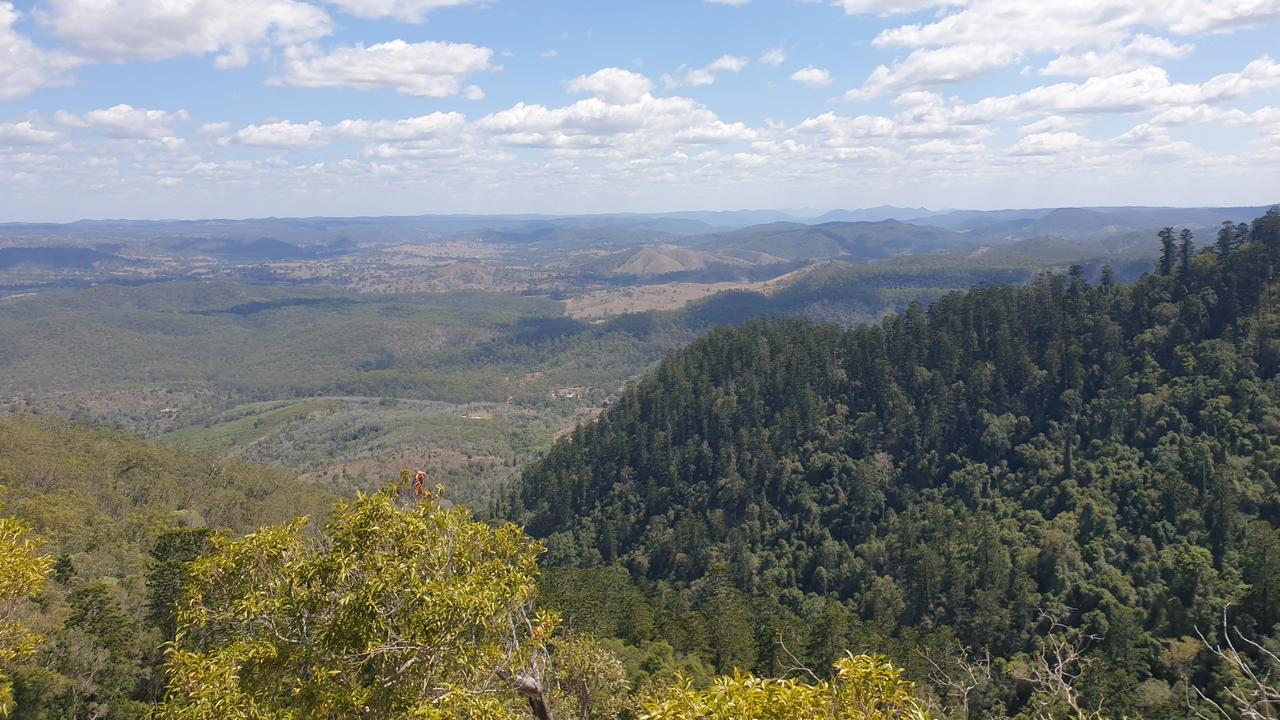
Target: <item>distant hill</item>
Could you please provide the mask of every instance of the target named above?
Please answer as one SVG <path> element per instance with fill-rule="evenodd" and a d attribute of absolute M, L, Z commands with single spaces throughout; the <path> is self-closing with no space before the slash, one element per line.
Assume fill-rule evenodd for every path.
<path fill-rule="evenodd" d="M 617 275 L 652 276 L 703 270 L 720 266 L 730 268 L 747 268 L 762 265 L 773 265 L 785 263 L 785 259 L 755 251 L 734 250 L 718 253 L 706 252 L 670 245 L 644 247 L 637 251 L 612 272 Z"/>
<path fill-rule="evenodd" d="M 915 223 L 940 227 L 981 236 L 990 240 L 1006 239 L 1010 240 L 1023 239 L 1044 235 L 1056 235 L 1075 239 L 1088 238 L 1095 239 L 1137 231 L 1153 231 L 1164 226 L 1187 227 L 1196 230 L 1215 228 L 1226 220 L 1235 223 L 1245 222 L 1263 214 L 1269 206 L 1251 207 L 1197 208 L 1115 207 L 1018 209 L 989 211 L 962 210 L 916 219 Z"/>
<path fill-rule="evenodd" d="M 833 210 L 818 217 L 815 222 L 819 224 L 834 222 L 872 222 L 888 220 L 909 221 L 938 214 L 925 208 L 905 208 L 890 206 L 879 206 L 879 207 L 855 210 Z"/>
<path fill-rule="evenodd" d="M 51 246 L 47 247 L 22 247 L 0 248 L 0 271 L 22 266 L 44 269 L 87 269 L 100 262 L 120 259 L 112 255 L 89 248 L 69 246 Z"/>
<path fill-rule="evenodd" d="M 939 228 L 913 225 L 894 221 L 831 224 L 807 225 L 796 223 L 775 223 L 714 235 L 698 240 L 695 244 L 701 248 L 753 250 L 792 260 L 810 258 L 841 258 L 857 260 L 876 260 L 904 254 L 917 254 L 960 249 L 974 243 L 962 234 Z"/>
<path fill-rule="evenodd" d="M 1223 221 L 1244 222 L 1263 213 L 1267 206 L 1212 208 L 1111 207 L 931 211 L 925 208 L 882 206 L 863 209 L 837 209 L 811 218 L 780 210 L 691 211 L 581 215 L 480 215 L 440 214 L 415 216 L 218 219 L 184 221 L 86 220 L 70 223 L 0 223 L 0 246 L 92 246 L 125 243 L 142 248 L 169 248 L 193 241 L 224 242 L 230 247 L 262 241 L 285 243 L 301 248 L 358 247 L 464 238 L 522 245 L 539 243 L 578 248 L 602 241 L 614 245 L 699 244 L 692 238 L 741 231 L 775 232 L 778 226 L 824 227 L 836 223 L 877 223 L 893 221 L 981 236 L 981 242 L 1024 239 L 1042 234 L 1053 234 L 1076 239 L 1156 229 L 1165 225 L 1185 226 L 1200 230 L 1215 227 Z M 837 241 L 845 254 L 861 254 Z M 902 252 L 921 252 L 908 247 Z"/>

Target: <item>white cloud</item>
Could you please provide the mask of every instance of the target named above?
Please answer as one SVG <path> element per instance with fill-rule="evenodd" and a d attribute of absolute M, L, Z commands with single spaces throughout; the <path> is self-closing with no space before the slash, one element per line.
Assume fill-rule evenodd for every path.
<path fill-rule="evenodd" d="M 729 124 L 717 120 L 708 123 L 678 131 L 673 136 L 674 140 L 681 143 L 698 144 L 717 144 L 735 142 L 748 142 L 758 139 L 759 133 L 740 122 Z"/>
<path fill-rule="evenodd" d="M 398 120 L 379 120 L 349 119 L 327 126 L 317 121 L 302 123 L 283 121 L 248 126 L 231 135 L 236 143 L 244 146 L 287 149 L 311 149 L 325 146 L 337 141 L 346 140 L 367 143 L 410 144 L 415 143 L 453 143 L 466 132 L 467 118 L 461 113 L 434 112 L 426 115 Z"/>
<path fill-rule="evenodd" d="M 1046 132 L 1031 134 L 1023 137 L 1009 150 L 1010 154 L 1023 156 L 1046 155 L 1053 155 L 1080 150 L 1093 146 L 1092 141 L 1078 134 L 1071 132 Z"/>
<path fill-rule="evenodd" d="M 252 125 L 235 132 L 234 139 L 237 143 L 245 146 L 288 149 L 299 149 L 319 147 L 329 143 L 329 139 L 326 135 L 324 126 L 317 121 L 303 124 L 286 121 L 281 121 L 260 125 Z"/>
<path fill-rule="evenodd" d="M 1019 0 L 968 0 L 962 9 L 945 14 L 933 22 L 904 25 L 882 31 L 873 42 L 879 47 L 900 47 L 911 48 L 973 44 L 1006 44 L 1025 52 L 1054 51 L 1060 52 L 1115 43 L 1141 28 L 1156 28 L 1181 35 L 1228 31 L 1262 25 L 1280 17 L 1280 0 L 1077 0 L 1068 3 L 1026 2 Z M 919 4 L 942 9 L 962 3 L 931 2 Z"/>
<path fill-rule="evenodd" d="M 833 4 L 844 9 L 847 14 L 867 14 L 888 15 L 912 13 L 927 9 L 949 5 L 964 5 L 966 0 L 953 0 L 949 2 L 941 2 L 937 0 L 834 0 Z"/>
<path fill-rule="evenodd" d="M 706 2 L 713 4 L 718 4 L 732 6 L 740 6 L 748 4 L 751 0 L 706 0 Z"/>
<path fill-rule="evenodd" d="M 714 84 L 721 72 L 739 72 L 749 64 L 749 59 L 726 54 L 703 67 L 688 69 L 683 66 L 677 69 L 674 74 L 664 75 L 662 79 L 667 88 L 673 88 L 681 86 L 704 86 Z"/>
<path fill-rule="evenodd" d="M 1189 44 L 1179 45 L 1167 39 L 1140 34 L 1127 44 L 1113 49 L 1099 51 L 1095 50 L 1059 55 L 1040 70 L 1040 74 L 1054 76 L 1088 77 L 1118 74 L 1146 66 L 1154 59 L 1175 59 L 1185 57 L 1194 50 L 1194 46 Z"/>
<path fill-rule="evenodd" d="M 21 16 L 11 2 L 0 2 L 0 101 L 18 100 L 41 88 L 71 84 L 70 71 L 81 64 L 80 60 L 66 54 L 43 49 L 35 45 L 31 40 L 17 32 L 13 27 Z"/>
<path fill-rule="evenodd" d="M 612 67 L 599 70 L 590 75 L 579 76 L 568 83 L 568 91 L 575 93 L 589 93 L 613 104 L 625 104 L 635 102 L 651 92 L 654 84 L 645 76 L 623 69 Z"/>
<path fill-rule="evenodd" d="M 93 110 L 82 116 L 78 116 L 61 111 L 55 115 L 57 122 L 70 127 L 100 129 L 109 137 L 117 139 L 159 139 L 174 135 L 176 126 L 190 121 L 190 116 L 186 110 L 179 110 L 175 112 L 137 108 L 127 104 L 119 104 L 109 108 Z"/>
<path fill-rule="evenodd" d="M 1254 125 L 1263 126 L 1273 126 L 1280 130 L 1280 107 L 1268 106 L 1249 113 L 1238 109 L 1227 109 L 1204 104 L 1170 108 L 1155 115 L 1149 122 L 1154 125 L 1217 124 L 1234 127 Z"/>
<path fill-rule="evenodd" d="M 39 19 L 55 33 L 95 59 L 107 62 L 152 61 L 188 55 L 219 53 L 218 67 L 239 67 L 248 62 L 250 48 L 266 45 L 292 45 L 313 40 L 331 33 L 334 25 L 326 12 L 312 5 L 296 0 L 132 0 L 47 0 L 48 8 L 37 12 Z"/>
<path fill-rule="evenodd" d="M 464 90 L 463 94 L 468 100 L 477 101 L 484 99 L 486 96 L 485 91 L 480 87 L 476 85 L 469 85 Z"/>
<path fill-rule="evenodd" d="M 832 80 L 830 71 L 824 68 L 820 68 L 809 66 L 795 72 L 789 77 L 792 80 L 812 88 L 824 87 L 831 84 Z"/>
<path fill-rule="evenodd" d="M 460 113 L 435 112 L 427 115 L 401 120 L 386 121 L 346 120 L 337 123 L 327 131 L 329 135 L 368 141 L 419 141 L 433 139 L 457 133 L 466 127 L 466 117 Z"/>
<path fill-rule="evenodd" d="M 914 51 L 903 61 L 876 69 L 855 97 L 871 97 L 880 92 L 966 81 L 993 70 L 1009 67 L 1030 56 L 1053 52 L 1057 56 L 1044 69 L 1045 74 L 1079 76 L 1120 73 L 1147 65 L 1152 59 L 1183 57 L 1191 48 L 1144 32 L 1150 31 L 1185 36 L 1207 33 L 1223 33 L 1260 26 L 1280 18 L 1280 0 L 1074 0 L 1070 2 L 1029 2 L 1025 0 L 836 0 L 850 14 L 872 13 L 888 15 L 934 9 L 934 20 L 893 26 L 880 32 L 872 43 L 879 48 L 906 48 Z"/>
<path fill-rule="evenodd" d="M 62 136 L 55 131 L 38 128 L 30 120 L 11 123 L 0 123 L 0 145 L 47 145 L 58 141 Z"/>
<path fill-rule="evenodd" d="M 848 91 L 846 98 L 852 100 L 867 99 L 890 92 L 906 89 L 927 87 L 972 79 L 996 69 L 1006 67 L 1019 59 L 1019 53 L 1009 46 L 1000 44 L 988 45 L 971 44 L 950 46 L 936 49 L 923 49 L 914 51 L 905 59 L 890 66 L 881 65 L 872 72 L 859 90 Z"/>
<path fill-rule="evenodd" d="M 329 3 L 352 15 L 365 18 L 374 18 L 389 17 L 415 23 L 423 21 L 430 12 L 441 8 L 480 4 L 484 0 L 328 0 Z"/>
<path fill-rule="evenodd" d="M 1059 115 L 1052 115 L 1023 126 L 1019 129 L 1026 134 L 1055 133 L 1075 129 L 1084 123 L 1078 116 L 1069 118 Z"/>
<path fill-rule="evenodd" d="M 448 97 L 459 93 L 465 80 L 472 74 L 491 69 L 492 49 L 467 44 L 436 42 L 410 43 L 400 39 L 368 46 L 361 45 L 337 48 L 324 55 L 313 47 L 293 48 L 287 51 L 284 72 L 274 81 L 283 85 L 312 88 L 345 88 L 366 91 L 392 89 L 404 95 L 423 97 Z"/>
<path fill-rule="evenodd" d="M 688 98 L 677 97 L 657 98 L 647 92 L 629 102 L 616 102 L 597 97 L 585 99 L 564 107 L 556 108 L 518 103 L 510 108 L 481 118 L 473 123 L 473 128 L 488 135 L 498 144 L 575 151 L 589 151 L 632 154 L 646 158 L 661 149 L 682 143 L 700 144 L 748 141 L 759 137 L 755 131 L 739 123 L 724 123 L 710 110 Z"/>
<path fill-rule="evenodd" d="M 1020 94 L 986 98 L 970 105 L 957 106 L 954 111 L 958 119 L 970 122 L 984 122 L 1007 117 L 1019 117 L 1034 113 L 1066 114 L 1071 113 L 1130 113 L 1204 104 L 1211 104 L 1241 97 L 1257 91 L 1280 87 L 1280 65 L 1266 55 L 1252 62 L 1241 71 L 1221 74 L 1199 84 L 1172 83 L 1164 69 L 1152 66 L 1106 77 L 1093 77 L 1082 83 L 1061 83 L 1033 88 Z"/>
<path fill-rule="evenodd" d="M 777 67 L 787 60 L 787 56 L 784 50 L 780 48 L 773 48 L 765 51 L 761 54 L 758 61 L 762 64 Z"/>

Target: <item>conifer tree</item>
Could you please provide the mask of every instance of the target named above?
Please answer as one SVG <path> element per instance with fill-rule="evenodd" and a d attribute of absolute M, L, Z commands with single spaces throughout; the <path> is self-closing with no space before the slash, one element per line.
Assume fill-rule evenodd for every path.
<path fill-rule="evenodd" d="M 1166 227 L 1159 232 L 1158 236 L 1161 242 L 1161 250 L 1159 262 L 1159 273 L 1164 276 L 1168 276 L 1172 274 L 1175 262 L 1176 248 L 1174 232 L 1172 227 Z"/>

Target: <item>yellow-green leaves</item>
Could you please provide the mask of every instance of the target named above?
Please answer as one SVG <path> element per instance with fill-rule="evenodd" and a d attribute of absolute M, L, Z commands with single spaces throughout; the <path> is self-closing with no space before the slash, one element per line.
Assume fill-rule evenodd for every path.
<path fill-rule="evenodd" d="M 27 524 L 14 518 L 0 517 L 0 717 L 8 717 L 12 703 L 10 684 L 5 676 L 6 669 L 14 662 L 33 652 L 40 638 L 23 625 L 19 617 L 23 604 L 31 597 L 39 593 L 52 566 L 52 559 L 38 554 L 38 543 L 31 535 L 31 529 Z"/>
<path fill-rule="evenodd" d="M 169 659 L 171 694 L 160 715 L 175 720 L 226 718 L 501 718 L 508 708 L 519 708 L 519 700 L 497 676 L 497 671 L 540 672 L 546 645 L 558 621 L 553 614 L 530 615 L 541 548 L 513 525 L 494 528 L 475 521 L 465 509 L 443 509 L 431 501 L 402 508 L 391 491 L 340 504 L 317 538 L 308 538 L 306 520 L 263 530 L 238 541 L 216 540 L 213 553 L 193 565 L 191 586 L 178 614 L 179 635 Z"/>
<path fill-rule="evenodd" d="M 764 679 L 741 673 L 717 679 L 707 690 L 696 690 L 686 681 L 652 691 L 645 703 L 644 720 L 815 720 L 923 720 L 926 716 L 915 696 L 913 684 L 903 678 L 903 671 L 884 658 L 865 656 L 850 656 L 836 662 L 836 679 L 809 684 L 795 679 Z"/>

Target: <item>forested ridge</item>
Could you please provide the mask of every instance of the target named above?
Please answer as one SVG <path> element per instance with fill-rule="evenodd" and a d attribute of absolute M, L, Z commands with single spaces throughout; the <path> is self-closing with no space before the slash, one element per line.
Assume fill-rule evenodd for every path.
<path fill-rule="evenodd" d="M 1184 717 L 1206 705 L 1193 688 L 1222 701 L 1236 682 L 1208 647 L 1239 639 L 1224 624 L 1274 650 L 1280 641 L 1280 409 L 1280 316 L 1273 270 L 1280 265 L 1280 214 L 1274 209 L 1250 225 L 1224 225 L 1218 237 L 1199 252 L 1190 233 L 1162 232 L 1160 265 L 1133 285 L 1087 281 L 1078 269 L 1018 287 L 978 287 L 871 325 L 849 329 L 796 322 L 759 322 L 717 330 L 666 360 L 592 423 L 581 426 L 523 474 L 511 511 L 549 545 L 549 564 L 577 590 L 559 598 L 568 622 L 643 647 L 662 642 L 726 670 L 739 665 L 776 673 L 801 662 L 821 668 L 844 647 L 881 648 L 925 676 L 951 677 L 977 667 L 986 669 L 952 711 L 974 717 L 1091 708 L 1117 716 Z M 1070 648 L 1069 692 L 1045 699 L 1034 681 L 1048 650 Z"/>

